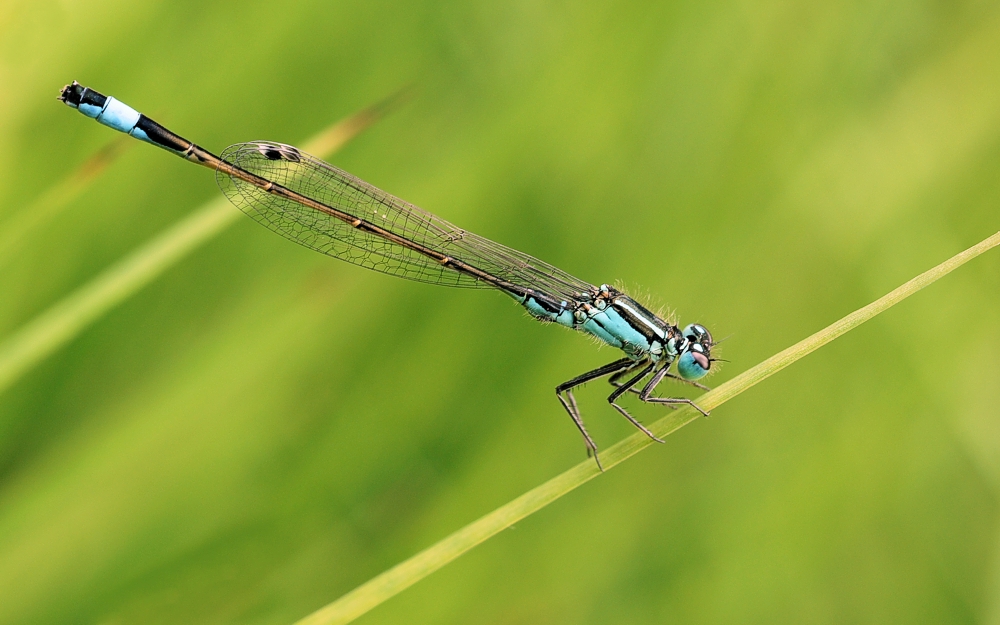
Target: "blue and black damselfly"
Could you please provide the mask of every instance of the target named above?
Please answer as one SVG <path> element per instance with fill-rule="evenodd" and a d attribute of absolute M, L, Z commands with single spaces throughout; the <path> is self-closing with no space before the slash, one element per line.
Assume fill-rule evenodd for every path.
<path fill-rule="evenodd" d="M 633 392 L 644 402 L 669 405 L 688 404 L 708 416 L 690 399 L 653 396 L 653 391 L 665 377 L 706 389 L 696 382 L 711 369 L 713 339 L 707 328 L 695 323 L 681 329 L 659 317 L 622 292 L 608 285 L 594 286 L 530 256 L 461 229 L 289 145 L 263 141 L 234 144 L 217 156 L 172 132 L 114 98 L 103 95 L 75 82 L 63 88 L 59 99 L 96 121 L 216 171 L 217 181 L 228 199 L 251 218 L 301 245 L 360 266 L 407 279 L 454 287 L 498 289 L 515 299 L 534 318 L 583 332 L 625 352 L 624 357 L 556 386 L 557 397 L 574 422 L 600 467 L 596 445 L 584 426 L 572 389 L 603 376 L 616 388 L 607 399 L 616 410 L 651 439 L 663 442 L 616 402 L 624 393 Z M 675 360 L 678 375 L 669 372 Z"/>

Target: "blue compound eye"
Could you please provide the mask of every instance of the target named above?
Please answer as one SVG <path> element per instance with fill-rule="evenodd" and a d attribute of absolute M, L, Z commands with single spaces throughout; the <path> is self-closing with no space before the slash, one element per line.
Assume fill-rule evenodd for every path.
<path fill-rule="evenodd" d="M 683 353 L 678 359 L 677 365 L 678 373 L 686 380 L 696 380 L 702 378 L 707 374 L 710 367 L 710 362 L 708 356 L 696 349 L 692 349 Z"/>
<path fill-rule="evenodd" d="M 688 324 L 682 332 L 682 335 L 690 341 L 695 343 L 712 344 L 712 338 L 710 332 L 703 326 L 699 324 Z"/>

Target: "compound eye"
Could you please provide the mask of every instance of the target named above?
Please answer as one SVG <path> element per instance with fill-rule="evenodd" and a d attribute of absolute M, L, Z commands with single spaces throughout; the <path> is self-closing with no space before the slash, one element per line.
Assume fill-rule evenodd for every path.
<path fill-rule="evenodd" d="M 710 361 L 707 355 L 701 351 L 700 345 L 696 345 L 690 350 L 685 352 L 679 357 L 677 366 L 679 375 L 686 380 L 696 380 L 705 376 L 708 372 L 711 366 Z"/>
<path fill-rule="evenodd" d="M 711 345 L 712 339 L 710 332 L 703 326 L 699 324 L 689 324 L 682 332 L 683 336 L 693 343 L 699 343 L 707 345 Z"/>

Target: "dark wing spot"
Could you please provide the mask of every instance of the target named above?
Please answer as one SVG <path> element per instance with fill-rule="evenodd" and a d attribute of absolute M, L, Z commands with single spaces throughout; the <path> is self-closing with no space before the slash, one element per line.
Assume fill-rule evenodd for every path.
<path fill-rule="evenodd" d="M 258 146 L 258 150 L 263 156 L 269 160 L 285 160 L 291 162 L 301 162 L 301 156 L 297 149 L 290 146 L 262 144 Z"/>

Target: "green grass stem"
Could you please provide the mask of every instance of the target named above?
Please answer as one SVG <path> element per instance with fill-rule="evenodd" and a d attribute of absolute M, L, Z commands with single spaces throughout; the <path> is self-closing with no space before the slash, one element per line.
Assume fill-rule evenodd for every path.
<path fill-rule="evenodd" d="M 459 557 L 476 546 L 601 474 L 592 460 L 586 460 L 460 529 L 432 546 L 391 568 L 299 621 L 294 625 L 332 625 L 348 623 Z M 889 293 L 755 366 L 700 397 L 697 403 L 706 410 L 712 410 L 927 286 L 974 258 L 1000 244 L 999 232 L 912 279 Z M 608 470 L 654 443 L 647 436 L 637 432 L 601 453 L 603 466 Z M 650 430 L 662 439 L 702 416 L 693 409 L 686 407 L 671 413 L 649 426 Z"/>

